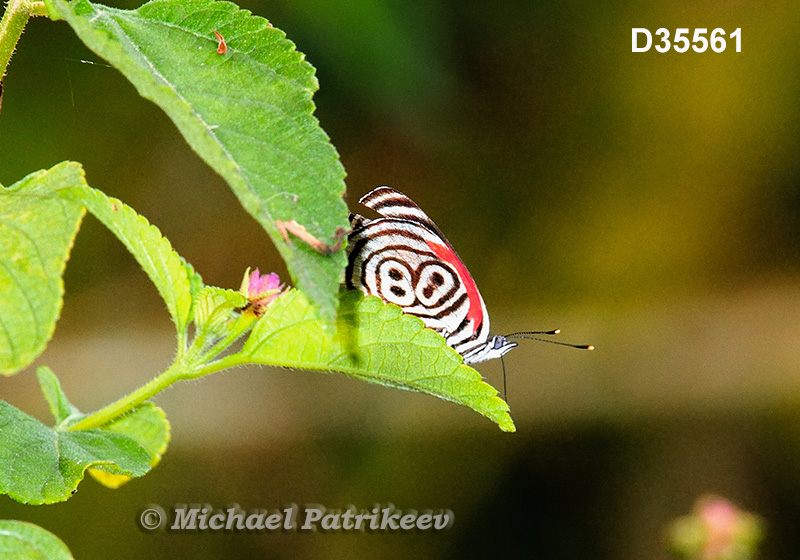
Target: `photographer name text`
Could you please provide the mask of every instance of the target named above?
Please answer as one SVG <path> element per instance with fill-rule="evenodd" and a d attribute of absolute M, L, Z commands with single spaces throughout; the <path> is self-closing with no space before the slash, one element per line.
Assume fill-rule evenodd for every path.
<path fill-rule="evenodd" d="M 281 509 L 256 509 L 245 511 L 237 503 L 225 508 L 215 508 L 208 504 L 177 504 L 168 511 L 158 505 L 152 503 L 141 510 L 138 517 L 138 525 L 145 531 L 165 530 L 179 532 L 220 531 L 285 532 L 355 532 L 440 531 L 450 528 L 454 521 L 454 513 L 448 509 L 431 510 L 397 509 L 392 503 L 376 504 L 369 509 L 349 505 L 343 508 L 331 509 L 319 504 L 289 505 Z"/>

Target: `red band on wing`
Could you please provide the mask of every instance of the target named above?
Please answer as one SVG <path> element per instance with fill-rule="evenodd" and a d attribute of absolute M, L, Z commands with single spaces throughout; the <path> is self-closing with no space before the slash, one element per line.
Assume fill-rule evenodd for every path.
<path fill-rule="evenodd" d="M 450 246 L 435 243 L 430 241 L 426 241 L 428 245 L 438 257 L 455 268 L 460 278 L 466 289 L 470 304 L 466 319 L 472 320 L 473 324 L 473 331 L 477 330 L 483 320 L 482 301 L 476 285 L 467 269 Z"/>

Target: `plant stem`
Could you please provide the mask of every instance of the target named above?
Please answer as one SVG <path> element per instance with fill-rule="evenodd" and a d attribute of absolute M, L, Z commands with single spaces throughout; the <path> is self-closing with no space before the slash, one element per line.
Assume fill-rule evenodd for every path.
<path fill-rule="evenodd" d="M 47 16 L 48 12 L 44 2 L 33 2 L 29 0 L 9 0 L 0 23 L 0 81 L 5 74 L 8 64 L 30 16 Z"/>
<path fill-rule="evenodd" d="M 189 374 L 184 377 L 187 379 L 192 379 L 200 377 L 219 371 L 233 367 L 243 365 L 249 363 L 246 358 L 239 353 L 232 354 L 218 360 L 211 362 Z"/>
<path fill-rule="evenodd" d="M 120 417 L 179 380 L 196 378 L 247 362 L 247 357 L 238 352 L 215 361 L 211 361 L 252 327 L 255 317 L 244 317 L 240 316 L 225 337 L 204 352 L 206 333 L 202 331 L 198 332 L 189 349 L 185 351 L 185 340 L 179 335 L 179 343 L 178 356 L 168 369 L 138 389 L 103 408 L 89 415 L 65 429 L 71 431 L 98 428 Z"/>
<path fill-rule="evenodd" d="M 184 378 L 184 365 L 180 362 L 176 362 L 160 375 L 133 392 L 90 415 L 67 429 L 71 430 L 83 430 L 97 428 L 115 419 L 141 404 L 175 382 Z"/>
<path fill-rule="evenodd" d="M 208 353 L 200 358 L 201 365 L 197 363 L 195 354 L 191 349 L 183 359 L 178 359 L 165 371 L 144 385 L 124 397 L 93 413 L 67 428 L 70 431 L 98 428 L 130 411 L 177 381 L 184 379 L 193 379 L 245 363 L 247 359 L 238 353 L 226 357 L 209 363 L 204 363 L 220 352 L 226 347 L 218 344 Z M 224 341 L 229 345 L 243 333 L 243 329 L 230 334 Z M 202 338 L 196 341 L 192 348 L 202 348 Z"/>

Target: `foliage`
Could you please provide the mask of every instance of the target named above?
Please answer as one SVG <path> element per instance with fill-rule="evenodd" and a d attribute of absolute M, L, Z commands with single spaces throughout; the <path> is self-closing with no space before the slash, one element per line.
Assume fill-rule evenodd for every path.
<path fill-rule="evenodd" d="M 58 19 L 65 19 L 87 46 L 122 72 L 136 87 L 140 95 L 153 101 L 172 119 L 188 143 L 228 183 L 245 208 L 273 238 L 298 286 L 319 306 L 324 317 L 334 318 L 335 296 L 345 263 L 342 252 L 324 257 L 302 244 L 288 244 L 281 238 L 274 221 L 295 219 L 319 239 L 333 238 L 338 228 L 347 228 L 347 210 L 342 198 L 344 191 L 344 172 L 335 149 L 313 115 L 312 93 L 318 88 L 313 69 L 280 30 L 271 26 L 268 21 L 228 3 L 209 0 L 155 0 L 133 11 L 115 9 L 85 1 L 47 0 L 48 9 Z M 215 29 L 226 39 L 227 53 L 218 55 Z"/>
<path fill-rule="evenodd" d="M 0 556 L 6 560 L 72 560 L 72 556 L 64 543 L 51 533 L 35 525 L 26 522 L 7 520 L 0 520 Z"/>
<path fill-rule="evenodd" d="M 230 3 L 207 0 L 154 0 L 135 10 L 120 10 L 81 0 L 48 0 L 44 3 L 11 1 L 0 26 L 0 62 L 4 67 L 29 15 L 45 15 L 66 21 L 86 45 L 123 73 L 144 97 L 153 101 L 170 117 L 191 147 L 225 179 L 244 207 L 270 235 L 286 262 L 296 288 L 282 289 L 274 278 L 247 272 L 241 292 L 205 285 L 193 267 L 177 254 L 158 229 L 124 203 L 88 186 L 79 163 L 67 162 L 33 173 L 0 193 L 0 373 L 11 375 L 26 369 L 42 353 L 53 334 L 64 301 L 63 273 L 76 235 L 87 210 L 112 232 L 142 266 L 164 301 L 177 333 L 175 362 L 152 381 L 94 413 L 82 413 L 65 395 L 55 374 L 45 366 L 37 369 L 40 387 L 55 419 L 51 427 L 0 400 L 0 491 L 23 503 L 46 504 L 68 500 L 88 471 L 102 484 L 114 488 L 146 473 L 158 463 L 169 442 L 169 425 L 165 413 L 148 399 L 175 382 L 250 363 L 344 373 L 369 382 L 426 393 L 470 407 L 497 423 L 504 431 L 514 431 L 506 403 L 442 339 L 419 320 L 378 299 L 339 289 L 346 258 L 343 251 L 324 251 L 280 234 L 279 223 L 294 221 L 325 247 L 328 239 L 339 239 L 347 226 L 347 210 L 343 202 L 344 172 L 333 146 L 313 115 L 312 95 L 318 87 L 313 69 L 278 28 Z M 0 550 L 4 557 L 69 558 L 62 543 L 42 529 L 16 522 L 0 522 Z M 261 286 L 262 293 L 252 293 L 252 286 Z M 39 547 L 38 557 L 26 550 Z"/>

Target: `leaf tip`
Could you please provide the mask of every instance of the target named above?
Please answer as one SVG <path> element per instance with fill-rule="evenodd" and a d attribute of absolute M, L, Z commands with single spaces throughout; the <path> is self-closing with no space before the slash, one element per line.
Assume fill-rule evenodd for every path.
<path fill-rule="evenodd" d="M 502 431 L 509 433 L 516 433 L 516 427 L 509 414 L 504 414 L 501 418 L 497 419 L 498 425 Z"/>

